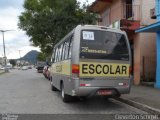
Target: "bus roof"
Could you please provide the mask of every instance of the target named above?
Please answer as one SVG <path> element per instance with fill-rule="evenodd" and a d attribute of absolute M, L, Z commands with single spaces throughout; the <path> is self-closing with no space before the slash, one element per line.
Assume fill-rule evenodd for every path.
<path fill-rule="evenodd" d="M 74 33 L 75 29 L 80 29 L 78 30 L 85 29 L 90 29 L 103 30 L 108 30 L 112 32 L 115 32 L 125 34 L 125 31 L 123 31 L 119 29 L 112 28 L 104 26 L 94 25 L 78 25 L 70 32 L 57 43 L 54 47 L 56 47 L 62 42 L 69 36 L 73 33 Z"/>
<path fill-rule="evenodd" d="M 103 29 L 110 30 L 116 32 L 124 33 L 125 32 L 119 29 L 109 27 L 96 25 L 79 25 L 76 27 L 80 26 L 78 27 L 87 28 L 94 28 L 95 30 L 95 28 L 99 29 Z"/>

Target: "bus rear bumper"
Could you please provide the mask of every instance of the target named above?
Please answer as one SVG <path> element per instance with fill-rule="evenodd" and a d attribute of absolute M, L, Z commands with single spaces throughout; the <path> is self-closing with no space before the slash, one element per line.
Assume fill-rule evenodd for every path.
<path fill-rule="evenodd" d="M 79 87 L 79 90 L 75 92 L 75 96 L 92 96 L 99 95 L 99 93 L 98 95 L 99 91 L 107 91 L 112 93 L 107 96 L 118 96 L 122 94 L 129 94 L 130 92 L 130 87 L 128 86 L 126 87 Z"/>

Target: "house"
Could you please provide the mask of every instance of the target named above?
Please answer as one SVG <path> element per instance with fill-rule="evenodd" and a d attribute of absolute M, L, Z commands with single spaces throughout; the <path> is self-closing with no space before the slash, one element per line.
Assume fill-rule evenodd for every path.
<path fill-rule="evenodd" d="M 97 13 L 97 24 L 100 25 L 106 26 L 123 30 L 127 33 L 131 47 L 133 61 L 132 62 L 133 66 L 134 82 L 135 85 L 139 85 L 142 82 L 155 82 L 156 54 L 156 48 L 155 37 L 156 37 L 155 33 L 135 33 L 135 30 L 142 27 L 146 26 L 155 22 L 155 19 L 150 18 L 150 9 L 153 9 L 155 5 L 155 1 L 151 0 L 96 0 L 89 6 L 88 10 L 91 12 Z"/>
<path fill-rule="evenodd" d="M 151 16 L 153 19 L 157 19 L 156 22 L 145 27 L 143 27 L 139 29 L 136 30 L 136 33 L 140 33 L 144 32 L 149 34 L 150 33 L 156 33 L 156 43 L 157 51 L 156 49 L 157 53 L 157 57 L 156 72 L 156 81 L 155 86 L 156 88 L 160 88 L 160 0 L 155 0 L 155 6 L 152 10 L 151 8 Z M 152 40 L 153 39 L 149 40 L 152 41 Z"/>

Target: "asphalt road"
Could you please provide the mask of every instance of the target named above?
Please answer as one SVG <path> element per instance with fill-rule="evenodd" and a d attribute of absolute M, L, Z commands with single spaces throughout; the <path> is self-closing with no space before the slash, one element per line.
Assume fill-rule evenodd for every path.
<path fill-rule="evenodd" d="M 106 99 L 103 97 L 97 97 L 91 98 L 86 101 L 76 101 L 72 103 L 63 103 L 60 96 L 60 93 L 51 91 L 50 86 L 50 82 L 46 79 L 44 77 L 41 73 L 37 73 L 35 69 L 30 69 L 28 70 L 11 70 L 9 71 L 11 72 L 0 75 L 0 113 L 32 114 L 144 114 L 145 112 L 120 102 L 113 99 Z"/>

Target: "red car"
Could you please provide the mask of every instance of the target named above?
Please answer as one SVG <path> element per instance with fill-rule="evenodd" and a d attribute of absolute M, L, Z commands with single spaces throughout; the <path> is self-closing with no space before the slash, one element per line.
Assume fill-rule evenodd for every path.
<path fill-rule="evenodd" d="M 43 70 L 43 74 L 45 77 L 46 78 L 50 80 L 50 70 L 49 66 L 45 66 Z"/>
<path fill-rule="evenodd" d="M 52 79 L 51 78 L 50 73 L 50 67 L 48 67 L 48 69 L 46 73 L 48 80 Z"/>

